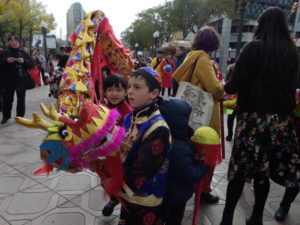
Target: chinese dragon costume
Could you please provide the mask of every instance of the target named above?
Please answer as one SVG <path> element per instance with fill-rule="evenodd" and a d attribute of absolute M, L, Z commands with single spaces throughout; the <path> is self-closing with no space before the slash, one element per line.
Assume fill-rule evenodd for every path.
<path fill-rule="evenodd" d="M 125 135 L 124 128 L 115 125 L 120 113 L 116 110 L 110 110 L 104 106 L 97 103 L 94 84 L 97 79 L 101 93 L 102 91 L 102 67 L 107 66 L 114 72 L 121 74 L 129 74 L 134 66 L 129 50 L 125 48 L 116 38 L 109 23 L 108 18 L 100 11 L 91 11 L 85 18 L 76 28 L 70 38 L 72 50 L 68 61 L 63 73 L 57 105 L 58 111 L 52 103 L 49 109 L 41 102 L 41 109 L 45 116 L 51 119 L 53 122 L 48 122 L 40 117 L 37 113 L 33 113 L 33 120 L 17 117 L 16 122 L 30 128 L 37 128 L 45 130 L 47 134 L 40 146 L 40 155 L 45 164 L 44 167 L 35 172 L 35 174 L 48 173 L 54 169 L 63 170 L 73 172 L 81 171 L 83 169 L 91 169 L 94 161 L 101 157 L 106 157 L 105 162 L 103 167 L 93 169 L 101 178 L 105 190 L 109 195 L 118 193 L 123 184 L 123 179 L 122 164 L 118 153 L 118 149 L 122 142 Z"/>

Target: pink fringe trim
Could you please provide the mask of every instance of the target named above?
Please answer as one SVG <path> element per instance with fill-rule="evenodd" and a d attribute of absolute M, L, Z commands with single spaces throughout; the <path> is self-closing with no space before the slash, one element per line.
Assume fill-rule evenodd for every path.
<path fill-rule="evenodd" d="M 90 154 L 87 154 L 88 157 L 92 159 L 96 159 L 98 157 L 102 157 L 106 156 L 115 151 L 117 151 L 123 140 L 125 136 L 125 129 L 121 127 L 120 127 L 117 133 L 114 138 L 114 139 L 111 140 L 111 144 L 108 145 L 108 146 L 103 149 L 101 149 L 101 146 L 93 150 L 92 150 Z M 81 156 L 77 155 L 72 160 L 75 164 L 80 165 L 84 168 L 89 168 L 91 164 L 82 158 L 78 158 Z"/>
<path fill-rule="evenodd" d="M 122 142 L 125 136 L 125 129 L 121 127 L 120 127 L 118 132 L 114 139 L 110 142 L 113 144 L 111 144 L 104 149 L 101 149 L 101 146 L 95 149 L 96 150 L 91 153 L 93 154 L 90 154 L 90 157 L 94 158 L 99 157 L 103 157 L 108 155 L 114 151 L 118 150 L 118 149 Z M 100 148 L 99 150 L 97 149 Z"/>
<path fill-rule="evenodd" d="M 107 147 L 100 146 L 102 137 L 107 135 L 107 133 L 111 130 L 114 125 L 115 127 L 116 120 L 120 115 L 118 111 L 113 108 L 110 112 L 105 124 L 102 129 L 93 134 L 92 137 L 69 149 L 70 157 L 72 164 L 80 165 L 84 168 L 89 168 L 90 166 L 89 162 L 88 162 L 81 157 L 86 156 L 93 159 L 100 157 L 106 156 L 113 152 L 113 151 L 117 151 L 123 140 L 125 136 L 125 129 L 121 127 L 116 127 L 117 131 L 114 135 L 113 139 L 110 142 Z M 88 151 L 91 151 L 85 155 L 84 153 Z"/>
<path fill-rule="evenodd" d="M 69 151 L 71 157 L 74 156 L 79 155 L 77 154 L 83 153 L 88 150 L 89 150 L 95 146 L 98 146 L 101 142 L 101 137 L 106 135 L 111 127 L 115 125 L 116 121 L 119 117 L 120 116 L 119 112 L 115 109 L 111 109 L 113 110 L 110 110 L 109 115 L 104 126 L 98 131 L 94 134 L 88 139 L 83 141 L 77 145 L 70 148 Z"/>

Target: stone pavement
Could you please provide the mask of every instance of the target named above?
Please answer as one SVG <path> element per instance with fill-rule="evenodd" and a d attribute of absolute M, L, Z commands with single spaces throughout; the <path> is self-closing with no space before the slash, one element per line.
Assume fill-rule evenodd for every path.
<path fill-rule="evenodd" d="M 118 207 L 111 217 L 103 217 L 101 211 L 107 200 L 99 183 L 98 177 L 89 171 L 76 174 L 71 174 L 63 172 L 56 172 L 52 173 L 48 176 L 44 175 L 36 176 L 32 175 L 32 172 L 41 166 L 38 147 L 45 134 L 44 131 L 24 128 L 18 125 L 11 119 L 6 125 L 0 125 L 0 225 L 116 225 L 118 221 Z M 226 159 L 216 170 L 213 180 L 214 193 L 220 195 L 220 200 L 219 204 L 213 205 L 201 205 L 200 210 L 200 215 L 198 224 L 211 225 L 218 225 L 220 221 L 225 201 L 225 196 L 227 184 L 226 175 L 228 160 L 231 148 L 231 143 L 226 143 L 227 154 Z M 40 113 L 39 106 L 40 101 L 47 104 L 56 100 L 48 97 L 48 86 L 43 86 L 27 92 L 27 110 L 26 117 L 31 119 L 31 113 L 35 111 Z M 274 225 L 278 224 L 273 218 L 274 212 L 279 205 L 284 189 L 276 184 L 272 183 L 268 201 L 265 208 L 264 221 L 264 225 Z M 253 202 L 253 192 L 250 185 L 246 185 L 242 196 L 236 211 L 234 221 L 234 225 L 241 225 L 245 224 L 245 218 L 250 215 Z M 300 225 L 300 196 L 299 194 L 291 209 L 288 217 L 284 224 L 289 225 Z M 191 199 L 187 206 L 183 225 L 190 225 L 191 223 L 193 208 L 193 199 Z M 15 117 L 15 106 L 11 115 Z"/>

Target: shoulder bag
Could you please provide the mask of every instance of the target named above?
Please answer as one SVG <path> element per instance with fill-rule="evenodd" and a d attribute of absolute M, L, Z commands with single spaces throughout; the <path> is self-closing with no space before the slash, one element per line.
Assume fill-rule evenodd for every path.
<path fill-rule="evenodd" d="M 191 84 L 191 80 L 194 73 L 197 62 L 199 58 L 199 56 L 194 63 L 193 67 L 190 73 L 187 81 L 180 81 L 178 90 L 176 95 L 176 99 L 177 98 L 184 100 L 189 103 L 192 107 L 192 112 L 190 116 L 189 123 L 190 126 L 195 130 L 200 127 L 209 125 L 212 115 L 214 103 L 214 100 L 212 94 L 203 90 L 197 86 Z"/>

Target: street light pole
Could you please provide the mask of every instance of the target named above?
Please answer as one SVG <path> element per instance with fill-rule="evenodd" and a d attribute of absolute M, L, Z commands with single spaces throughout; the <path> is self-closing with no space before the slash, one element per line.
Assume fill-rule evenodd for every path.
<path fill-rule="evenodd" d="M 135 45 L 135 55 L 136 59 L 138 55 L 138 50 L 139 44 L 137 42 Z"/>
<path fill-rule="evenodd" d="M 237 40 L 236 52 L 235 59 L 238 57 L 242 46 L 242 38 L 243 28 L 244 20 L 244 16 L 246 9 L 247 3 L 248 5 L 248 0 L 239 0 L 235 2 L 238 4 L 238 8 L 240 16 L 239 21 L 238 35 Z"/>
<path fill-rule="evenodd" d="M 47 48 L 46 37 L 48 25 L 44 20 L 42 20 L 40 26 L 43 36 L 43 41 L 44 45 L 43 43 L 44 49 L 44 56 L 47 62 Z"/>
<path fill-rule="evenodd" d="M 158 41 L 159 37 L 159 31 L 155 31 L 153 34 L 154 44 L 155 54 L 153 55 L 156 55 L 156 50 L 157 50 L 159 45 Z"/>

